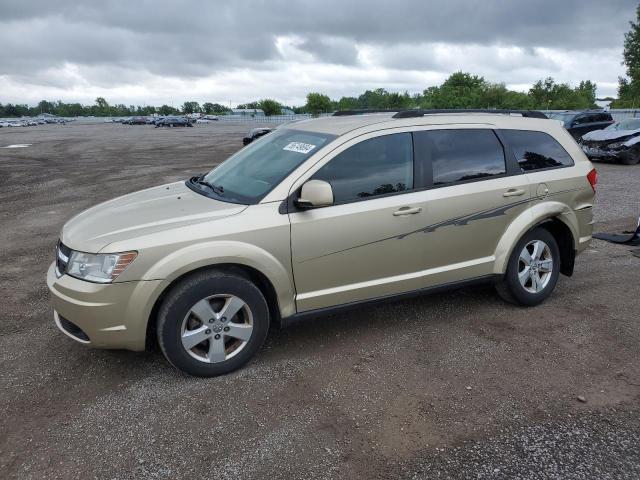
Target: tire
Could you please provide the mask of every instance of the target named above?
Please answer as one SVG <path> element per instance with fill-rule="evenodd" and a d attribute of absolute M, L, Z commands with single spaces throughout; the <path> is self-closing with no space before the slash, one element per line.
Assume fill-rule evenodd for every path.
<path fill-rule="evenodd" d="M 526 306 L 533 306 L 542 303 L 552 292 L 556 286 L 560 270 L 560 255 L 559 248 L 555 239 L 546 229 L 538 227 L 525 234 L 517 243 L 509 259 L 507 270 L 503 279 L 496 287 L 498 293 L 505 301 Z M 521 256 L 527 258 L 524 254 L 525 247 L 530 257 L 534 255 L 539 255 L 534 265 L 527 265 Z"/>
<path fill-rule="evenodd" d="M 217 376 L 231 372 L 243 366 L 256 354 L 266 339 L 270 322 L 268 305 L 261 291 L 250 281 L 238 275 L 214 270 L 208 270 L 188 277 L 172 288 L 159 309 L 157 329 L 158 343 L 165 357 L 173 366 L 190 375 L 205 377 Z M 223 313 L 233 313 L 228 319 Z"/>

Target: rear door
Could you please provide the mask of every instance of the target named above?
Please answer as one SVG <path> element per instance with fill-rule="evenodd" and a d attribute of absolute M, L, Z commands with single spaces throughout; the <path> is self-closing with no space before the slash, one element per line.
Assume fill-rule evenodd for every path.
<path fill-rule="evenodd" d="M 498 134 L 489 128 L 453 128 L 415 132 L 416 159 L 423 158 L 427 164 L 427 182 L 431 185 L 426 222 L 417 236 L 421 237 L 426 249 L 424 268 L 428 274 L 424 285 L 436 285 L 487 276 L 493 273 L 496 249 L 499 241 L 510 223 L 527 208 L 530 200 L 530 189 L 528 181 L 516 164 L 510 152 L 506 151 Z"/>

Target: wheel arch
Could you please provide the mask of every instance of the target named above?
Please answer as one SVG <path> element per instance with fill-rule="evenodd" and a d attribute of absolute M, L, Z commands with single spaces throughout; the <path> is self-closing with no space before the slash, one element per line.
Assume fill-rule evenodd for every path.
<path fill-rule="evenodd" d="M 155 300 L 148 317 L 147 322 L 145 344 L 147 349 L 151 349 L 156 343 L 156 329 L 158 317 L 158 312 L 164 300 L 170 291 L 177 285 L 186 279 L 196 274 L 208 271 L 223 272 L 233 273 L 243 277 L 255 284 L 260 290 L 267 301 L 270 316 L 272 322 L 280 322 L 282 316 L 277 294 L 274 286 L 266 275 L 257 269 L 248 265 L 237 263 L 217 263 L 199 267 L 181 274 L 175 278 L 165 286 Z"/>
<path fill-rule="evenodd" d="M 510 257 L 518 241 L 527 233 L 535 228 L 540 227 L 544 228 L 553 235 L 559 245 L 561 260 L 561 273 L 568 276 L 572 276 L 579 238 L 578 233 L 578 220 L 575 214 L 565 203 L 554 202 L 542 202 L 523 212 L 512 221 L 498 243 L 495 254 L 494 274 L 504 274 Z"/>
<path fill-rule="evenodd" d="M 289 264 L 281 262 L 273 255 L 255 245 L 236 241 L 219 241 L 189 246 L 163 257 L 146 271 L 144 280 L 162 279 L 162 282 L 154 293 L 149 315 L 146 319 L 147 323 L 147 340 L 155 325 L 158 308 L 172 287 L 192 274 L 206 270 L 221 270 L 232 271 L 253 281 L 261 290 L 267 300 L 272 318 L 277 319 L 295 314 L 295 293 L 292 274 Z"/>

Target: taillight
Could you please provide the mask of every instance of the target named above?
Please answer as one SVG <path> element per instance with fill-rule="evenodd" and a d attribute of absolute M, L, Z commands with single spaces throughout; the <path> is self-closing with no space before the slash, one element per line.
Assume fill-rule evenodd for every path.
<path fill-rule="evenodd" d="M 597 171 L 594 167 L 587 175 L 587 179 L 592 188 L 595 194 L 596 189 L 595 189 L 597 182 L 598 177 L 597 172 Z"/>

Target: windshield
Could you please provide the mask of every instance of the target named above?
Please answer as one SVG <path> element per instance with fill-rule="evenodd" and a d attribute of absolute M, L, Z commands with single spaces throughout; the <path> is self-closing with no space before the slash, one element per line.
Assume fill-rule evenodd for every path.
<path fill-rule="evenodd" d="M 549 113 L 549 118 L 553 119 L 560 120 L 565 123 L 569 123 L 575 115 L 574 113 Z"/>
<path fill-rule="evenodd" d="M 214 186 L 217 196 L 222 200 L 236 203 L 253 204 L 258 202 L 296 168 L 336 136 L 288 129 L 278 129 L 255 141 L 232 156 L 202 178 L 202 181 Z M 202 193 L 210 193 L 203 185 Z"/>
<path fill-rule="evenodd" d="M 640 118 L 632 118 L 628 119 L 622 120 L 618 122 L 607 127 L 605 130 L 635 130 L 640 129 Z"/>

